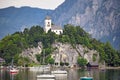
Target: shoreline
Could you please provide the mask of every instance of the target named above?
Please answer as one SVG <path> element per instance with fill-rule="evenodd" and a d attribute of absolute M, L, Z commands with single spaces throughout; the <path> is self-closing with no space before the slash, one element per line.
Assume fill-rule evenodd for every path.
<path fill-rule="evenodd" d="M 105 69 L 120 69 L 120 67 L 105 67 Z"/>

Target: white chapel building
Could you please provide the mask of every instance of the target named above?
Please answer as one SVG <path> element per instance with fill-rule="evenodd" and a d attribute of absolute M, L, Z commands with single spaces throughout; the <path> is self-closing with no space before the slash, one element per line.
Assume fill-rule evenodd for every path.
<path fill-rule="evenodd" d="M 50 17 L 48 15 L 45 19 L 45 22 L 44 29 L 46 33 L 51 29 L 51 31 L 57 34 L 58 35 L 62 34 L 63 33 L 63 29 L 61 27 L 54 25 L 52 25 L 52 21 Z"/>

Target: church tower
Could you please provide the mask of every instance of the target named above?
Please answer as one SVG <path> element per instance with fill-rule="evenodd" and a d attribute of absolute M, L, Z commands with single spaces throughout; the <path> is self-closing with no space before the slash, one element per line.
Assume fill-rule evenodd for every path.
<path fill-rule="evenodd" d="M 45 19 L 45 22 L 44 29 L 46 33 L 51 29 L 51 19 L 48 15 Z"/>

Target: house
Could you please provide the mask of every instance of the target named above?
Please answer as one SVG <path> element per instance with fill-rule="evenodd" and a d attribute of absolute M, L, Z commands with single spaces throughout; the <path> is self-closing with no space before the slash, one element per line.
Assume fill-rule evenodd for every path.
<path fill-rule="evenodd" d="M 46 16 L 45 20 L 44 29 L 46 33 L 50 30 L 55 33 L 59 35 L 63 33 L 63 30 L 60 26 L 52 25 L 52 21 L 50 17 L 48 16 Z"/>
<path fill-rule="evenodd" d="M 98 68 L 99 66 L 99 64 L 94 62 L 88 62 L 87 67 L 94 68 Z"/>

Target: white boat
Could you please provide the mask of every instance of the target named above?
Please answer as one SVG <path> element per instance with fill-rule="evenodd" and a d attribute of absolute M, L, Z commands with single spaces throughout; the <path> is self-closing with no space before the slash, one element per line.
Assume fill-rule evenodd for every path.
<path fill-rule="evenodd" d="M 43 74 L 41 74 L 37 75 L 37 80 L 55 80 L 55 75 L 49 74 L 45 74 L 44 71 L 45 73 L 45 69 L 49 69 L 50 68 L 44 65 L 42 66 L 43 68 Z M 43 56 L 43 64 L 44 62 L 45 53 Z"/>
<path fill-rule="evenodd" d="M 55 75 L 47 74 L 40 74 L 42 75 L 37 75 L 37 80 L 55 80 Z"/>
<path fill-rule="evenodd" d="M 52 74 L 67 74 L 67 71 L 63 70 L 54 70 L 56 71 L 51 71 Z"/>
<path fill-rule="evenodd" d="M 49 72 L 50 70 L 50 66 L 46 65 L 43 65 L 39 66 L 29 67 L 29 70 L 32 71 L 39 72 L 37 71 L 42 72 L 43 72 L 44 69 L 45 72 Z"/>
<path fill-rule="evenodd" d="M 93 80 L 93 78 L 91 77 L 81 77 L 80 80 Z"/>

